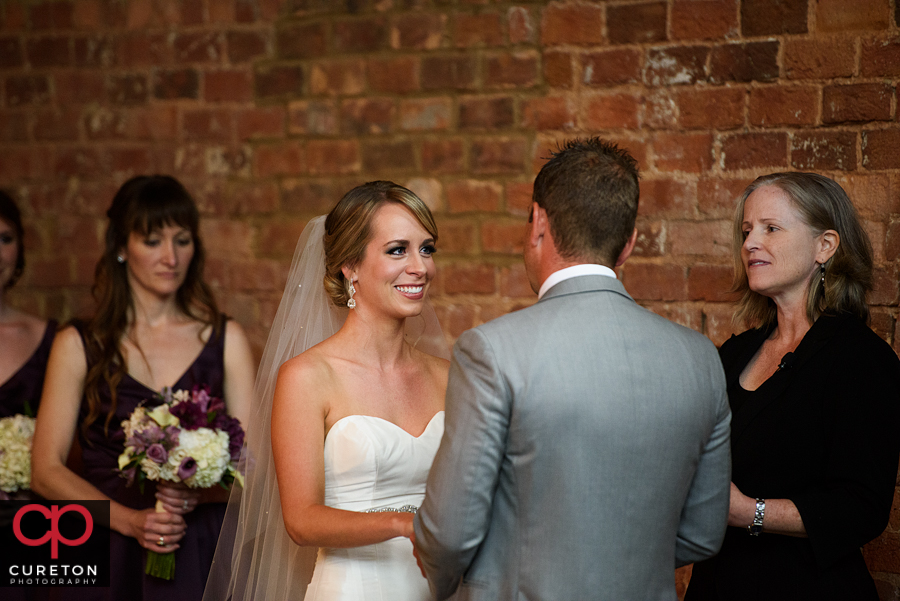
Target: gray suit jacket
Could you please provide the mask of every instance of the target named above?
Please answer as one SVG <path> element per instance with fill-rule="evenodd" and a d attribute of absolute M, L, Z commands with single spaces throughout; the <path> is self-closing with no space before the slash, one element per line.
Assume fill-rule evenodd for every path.
<path fill-rule="evenodd" d="M 636 305 L 619 281 L 605 276 L 583 276 L 563 281 L 549 290 L 537 304 L 465 332 L 455 345 L 446 402 L 445 433 L 428 480 L 425 500 L 415 520 L 416 543 L 437 599 L 560 601 L 602 599 L 625 601 L 676 600 L 673 568 L 715 555 L 724 535 L 728 509 L 730 473 L 730 414 L 722 368 L 714 345 L 701 334 L 672 323 Z"/>

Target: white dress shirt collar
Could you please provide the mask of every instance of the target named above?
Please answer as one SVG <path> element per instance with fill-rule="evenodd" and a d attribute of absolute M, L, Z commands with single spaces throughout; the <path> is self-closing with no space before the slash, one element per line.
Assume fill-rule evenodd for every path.
<path fill-rule="evenodd" d="M 559 270 L 553 273 L 544 281 L 539 290 L 538 299 L 540 300 L 549 289 L 555 285 L 563 281 L 571 278 L 589 275 L 600 275 L 610 277 L 617 279 L 616 273 L 608 267 L 598 264 L 579 264 Z"/>

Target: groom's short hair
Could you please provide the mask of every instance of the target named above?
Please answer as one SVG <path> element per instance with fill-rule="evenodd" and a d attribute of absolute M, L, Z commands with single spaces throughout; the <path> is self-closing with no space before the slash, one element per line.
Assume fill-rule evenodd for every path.
<path fill-rule="evenodd" d="M 588 260 L 612 266 L 625 246 L 634 228 L 638 209 L 639 191 L 637 162 L 627 151 L 608 141 L 594 137 L 567 141 L 563 147 L 552 153 L 550 160 L 542 167 L 534 183 L 533 200 L 547 212 L 556 251 L 563 257 L 570 260 Z"/>

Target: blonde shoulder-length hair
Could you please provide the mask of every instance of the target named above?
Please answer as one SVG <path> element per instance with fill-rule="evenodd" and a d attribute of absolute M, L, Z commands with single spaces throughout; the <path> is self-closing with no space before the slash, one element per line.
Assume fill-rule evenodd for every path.
<path fill-rule="evenodd" d="M 761 176 L 749 185 L 739 199 L 735 212 L 733 231 L 734 282 L 731 291 L 739 296 L 734 321 L 747 327 L 766 327 L 776 322 L 776 309 L 774 300 L 750 290 L 746 268 L 740 252 L 744 241 L 742 224 L 745 202 L 752 192 L 762 187 L 773 186 L 784 192 L 799 212 L 803 220 L 818 234 L 828 230 L 835 230 L 841 238 L 836 252 L 824 265 L 824 285 L 821 277 L 811 277 L 807 295 L 807 316 L 811 324 L 823 313 L 851 313 L 868 323 L 869 311 L 865 296 L 872 289 L 873 255 L 871 243 L 848 196 L 841 186 L 828 177 L 812 173 L 786 172 Z"/>

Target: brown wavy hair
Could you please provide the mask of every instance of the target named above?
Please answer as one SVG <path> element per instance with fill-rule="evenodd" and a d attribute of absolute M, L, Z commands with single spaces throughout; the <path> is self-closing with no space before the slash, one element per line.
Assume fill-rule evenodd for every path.
<path fill-rule="evenodd" d="M 404 187 L 389 181 L 374 181 L 360 185 L 347 192 L 326 217 L 324 238 L 325 264 L 324 288 L 335 305 L 345 307 L 349 299 L 348 284 L 341 269 L 346 265 L 355 266 L 364 258 L 365 250 L 371 238 L 371 222 L 380 205 L 389 202 L 399 203 L 410 210 L 424 228 L 436 242 L 438 238 L 438 231 L 430 210 L 416 194 Z"/>
<path fill-rule="evenodd" d="M 868 323 L 869 313 L 866 296 L 873 286 L 873 254 L 870 240 L 849 197 L 840 185 L 830 178 L 815 173 L 785 172 L 761 176 L 751 183 L 739 198 L 734 217 L 733 236 L 734 281 L 731 291 L 740 295 L 734 322 L 753 327 L 767 327 L 776 321 L 776 307 L 773 300 L 751 290 L 741 252 L 744 240 L 742 228 L 744 208 L 747 199 L 753 191 L 765 186 L 775 186 L 787 195 L 805 223 L 811 227 L 817 235 L 827 230 L 835 230 L 840 238 L 837 250 L 825 264 L 825 282 L 817 275 L 811 278 L 807 294 L 807 318 L 811 324 L 824 312 L 853 314 Z"/>
<path fill-rule="evenodd" d="M 111 392 L 111 407 L 103 425 L 106 432 L 115 412 L 117 404 L 116 389 L 127 369 L 120 342 L 133 323 L 134 306 L 125 263 L 121 263 L 116 259 L 133 232 L 145 236 L 163 227 L 174 225 L 190 230 L 195 250 L 184 281 L 176 293 L 175 300 L 178 308 L 188 317 L 213 327 L 213 336 L 220 335 L 221 317 L 212 292 L 202 278 L 205 261 L 205 253 L 199 234 L 199 214 L 193 198 L 178 180 L 167 175 L 135 176 L 125 182 L 117 192 L 107 213 L 108 220 L 103 254 L 97 264 L 92 292 L 97 303 L 97 311 L 85 328 L 85 344 L 90 363 L 85 382 L 85 396 L 89 411 L 81 427 L 84 433 L 100 415 L 99 385 L 105 381 Z"/>
<path fill-rule="evenodd" d="M 12 227 L 16 234 L 17 256 L 15 268 L 11 277 L 4 287 L 4 290 L 10 288 L 18 281 L 24 270 L 25 264 L 24 241 L 24 230 L 20 212 L 14 200 L 5 192 L 0 189 L 0 219 L 6 222 Z"/>

